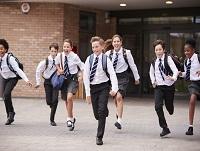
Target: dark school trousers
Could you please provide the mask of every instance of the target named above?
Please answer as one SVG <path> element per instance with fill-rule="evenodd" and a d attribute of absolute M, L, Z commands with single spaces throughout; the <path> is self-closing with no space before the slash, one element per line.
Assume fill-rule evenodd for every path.
<path fill-rule="evenodd" d="M 56 111 L 58 103 L 58 98 L 59 90 L 53 88 L 52 83 L 51 85 L 51 80 L 49 79 L 45 79 L 44 84 L 46 98 L 46 102 L 48 106 L 49 105 L 51 109 L 51 113 L 50 118 L 51 121 L 54 121 L 54 118 Z"/>
<path fill-rule="evenodd" d="M 108 112 L 109 112 L 107 107 L 108 101 L 110 87 L 109 89 L 109 83 L 107 82 L 103 83 L 94 85 L 90 85 L 91 91 L 91 99 L 93 110 L 94 115 L 96 120 L 98 120 L 97 137 L 99 138 L 103 138 L 104 132 L 105 131 L 106 117 L 108 116 Z"/>
<path fill-rule="evenodd" d="M 7 116 L 8 118 L 9 112 L 14 112 L 14 108 L 12 102 L 12 97 L 11 95 L 12 91 L 16 85 L 18 81 L 18 78 L 17 77 L 13 78 L 3 79 L 3 98 L 5 105 Z"/>
<path fill-rule="evenodd" d="M 163 128 L 167 128 L 168 126 L 164 115 L 163 106 L 165 103 L 165 106 L 170 115 L 172 115 L 174 112 L 174 99 L 175 87 L 174 85 L 170 86 L 162 85 L 163 86 L 158 86 L 156 87 L 154 92 L 155 102 L 155 109 L 158 116 L 159 122 L 160 127 Z"/>

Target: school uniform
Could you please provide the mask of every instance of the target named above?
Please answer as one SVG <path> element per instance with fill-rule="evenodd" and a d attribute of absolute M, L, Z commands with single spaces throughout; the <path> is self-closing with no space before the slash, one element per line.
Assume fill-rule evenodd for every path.
<path fill-rule="evenodd" d="M 49 105 L 51 109 L 50 117 L 50 121 L 53 122 L 54 122 L 54 119 L 58 103 L 58 97 L 59 91 L 56 89 L 54 89 L 51 83 L 51 79 L 53 75 L 56 72 L 55 59 L 54 60 L 50 54 L 47 58 L 49 60 L 47 61 L 46 59 L 41 61 L 38 65 L 36 71 L 36 85 L 40 85 L 41 79 L 41 75 L 44 79 L 44 86 L 45 90 L 46 100 L 47 105 Z"/>
<path fill-rule="evenodd" d="M 173 73 L 172 78 L 173 76 L 174 81 L 168 79 L 165 70 L 161 70 L 160 65 L 162 65 L 163 69 L 165 69 L 164 62 L 165 55 L 164 53 L 161 59 L 157 58 L 155 61 L 155 65 L 153 67 L 152 63 L 150 67 L 150 73 L 149 71 L 151 82 L 152 84 L 156 84 L 156 87 L 154 91 L 155 105 L 155 109 L 158 116 L 159 122 L 160 127 L 164 129 L 168 129 L 169 131 L 168 126 L 164 115 L 163 108 L 163 99 L 166 107 L 166 108 L 170 115 L 172 115 L 174 111 L 174 107 L 173 102 L 174 98 L 175 88 L 174 84 L 177 79 L 178 74 L 178 70 L 175 65 L 171 57 L 169 56 L 168 55 L 167 62 Z"/>
<path fill-rule="evenodd" d="M 111 60 L 115 70 L 117 76 L 118 82 L 119 91 L 123 98 L 126 94 L 126 90 L 128 86 L 129 82 L 128 68 L 130 65 L 130 68 L 134 76 L 135 80 L 139 80 L 140 78 L 136 65 L 133 58 L 130 50 L 125 49 L 128 63 L 129 63 L 129 66 L 126 62 L 123 55 L 123 50 L 122 46 L 118 52 L 115 50 L 110 50 L 106 52 L 106 55 L 110 58 L 111 51 L 113 51 L 112 58 L 112 60 Z"/>
<path fill-rule="evenodd" d="M 3 78 L 3 99 L 5 104 L 7 116 L 9 119 L 10 115 L 14 122 L 14 117 L 15 113 L 14 108 L 12 102 L 12 97 L 11 95 L 12 91 L 16 85 L 18 81 L 18 78 L 16 74 L 9 69 L 7 62 L 8 53 L 4 53 L 6 54 L 1 58 L 0 59 L 0 73 Z M 13 56 L 9 56 L 9 62 L 12 67 L 23 80 L 27 82 L 29 81 L 27 77 L 23 71 L 19 68 L 18 64 Z"/>
<path fill-rule="evenodd" d="M 109 79 L 102 67 L 102 54 L 103 56 L 102 52 L 98 57 L 96 54 L 92 54 L 94 55 L 92 62 L 92 67 L 90 64 L 89 59 L 90 61 L 90 56 L 87 57 L 85 64 L 84 75 L 83 74 L 85 88 L 86 96 L 91 96 L 91 100 L 95 119 L 98 120 L 97 138 L 102 139 L 104 134 L 106 120 L 106 116 L 107 118 L 109 112 L 107 107 L 109 94 L 110 88 Z M 115 92 L 119 91 L 118 90 L 118 83 L 117 78 L 112 65 L 111 61 L 106 57 L 107 61 L 107 71 L 110 76 L 111 86 L 111 90 Z"/>
<path fill-rule="evenodd" d="M 195 73 L 200 70 L 200 64 L 198 58 L 198 54 L 194 53 L 190 59 L 189 58 L 185 60 L 184 67 L 184 72 L 182 72 L 182 76 L 185 77 L 188 82 L 189 82 L 188 89 L 191 95 L 192 94 L 196 94 L 199 98 L 200 94 L 200 76 L 199 76 Z M 187 70 L 189 71 L 187 74 Z"/>
<path fill-rule="evenodd" d="M 60 53 L 56 56 L 55 61 L 56 65 L 63 65 L 61 68 L 64 70 L 66 70 L 65 75 L 65 80 L 61 89 L 61 96 L 63 100 L 67 100 L 67 93 L 71 93 L 75 95 L 78 89 L 78 79 L 77 74 L 79 70 L 80 68 L 81 72 L 84 68 L 84 63 L 80 60 L 79 56 L 72 51 L 70 51 L 70 53 L 66 55 L 64 52 Z M 61 64 L 61 60 L 60 56 L 62 53 L 62 64 Z M 79 66 L 79 69 L 78 68 Z"/>

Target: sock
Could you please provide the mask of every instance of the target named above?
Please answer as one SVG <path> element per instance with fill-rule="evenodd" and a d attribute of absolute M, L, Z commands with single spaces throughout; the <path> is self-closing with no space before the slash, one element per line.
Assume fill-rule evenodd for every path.
<path fill-rule="evenodd" d="M 67 121 L 72 121 L 73 123 L 73 119 L 75 118 L 71 117 L 67 117 Z"/>
<path fill-rule="evenodd" d="M 193 127 L 194 126 L 190 124 L 189 127 Z"/>
<path fill-rule="evenodd" d="M 117 121 L 120 125 L 122 122 L 122 118 L 120 118 L 118 117 Z"/>

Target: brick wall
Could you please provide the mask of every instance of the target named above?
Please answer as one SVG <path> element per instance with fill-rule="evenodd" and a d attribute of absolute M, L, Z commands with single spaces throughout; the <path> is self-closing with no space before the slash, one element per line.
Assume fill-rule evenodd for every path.
<path fill-rule="evenodd" d="M 95 12 L 97 16 L 97 29 L 96 34 L 106 39 L 111 37 L 115 32 L 116 22 L 113 18 L 110 24 L 105 24 L 104 15 L 105 11 L 83 8 L 78 6 L 74 6 L 65 4 L 45 3 L 31 3 L 31 11 L 27 14 L 22 14 L 20 8 L 20 3 L 0 3 L 0 20 L 1 18 L 0 27 L 0 38 L 5 38 L 9 42 L 10 48 L 15 55 L 23 62 L 24 66 L 25 72 L 30 80 L 35 84 L 35 70 L 37 65 L 40 61 L 48 56 L 48 47 L 50 43 L 54 42 L 58 42 L 60 47 L 60 51 L 62 51 L 62 45 L 63 39 L 68 38 L 72 39 L 73 43 L 78 46 L 79 40 L 79 11 L 82 10 L 88 11 Z M 23 80 L 20 80 L 13 92 L 13 96 L 20 97 L 44 97 L 44 92 L 43 85 L 37 90 L 28 87 Z M 82 84 L 79 89 L 80 91 L 75 97 L 83 97 L 82 90 Z"/>

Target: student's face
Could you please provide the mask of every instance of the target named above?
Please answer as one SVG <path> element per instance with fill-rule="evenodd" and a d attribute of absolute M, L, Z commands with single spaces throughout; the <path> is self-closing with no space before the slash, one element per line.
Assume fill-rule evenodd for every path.
<path fill-rule="evenodd" d="M 58 50 L 53 47 L 51 47 L 50 51 L 50 55 L 54 58 L 55 58 L 58 52 Z"/>
<path fill-rule="evenodd" d="M 99 41 L 94 41 L 96 42 L 92 42 L 92 49 L 93 51 L 97 56 L 102 53 L 103 47 L 100 43 Z"/>
<path fill-rule="evenodd" d="M 64 42 L 63 46 L 63 50 L 65 53 L 69 53 L 72 49 L 72 45 L 71 47 L 70 43 L 66 42 Z"/>
<path fill-rule="evenodd" d="M 122 41 L 118 38 L 120 37 L 115 37 L 112 42 L 112 44 L 115 50 L 119 50 L 121 48 L 122 44 Z"/>
<path fill-rule="evenodd" d="M 163 45 L 158 44 L 160 45 L 156 45 L 155 48 L 155 53 L 158 58 L 161 58 L 163 55 L 165 51 L 162 46 Z"/>
<path fill-rule="evenodd" d="M 185 55 L 187 58 L 191 58 L 194 53 L 194 49 L 189 45 L 185 45 L 184 47 L 184 51 Z"/>
<path fill-rule="evenodd" d="M 0 57 L 3 57 L 6 52 L 6 50 L 3 45 L 0 44 Z"/>

